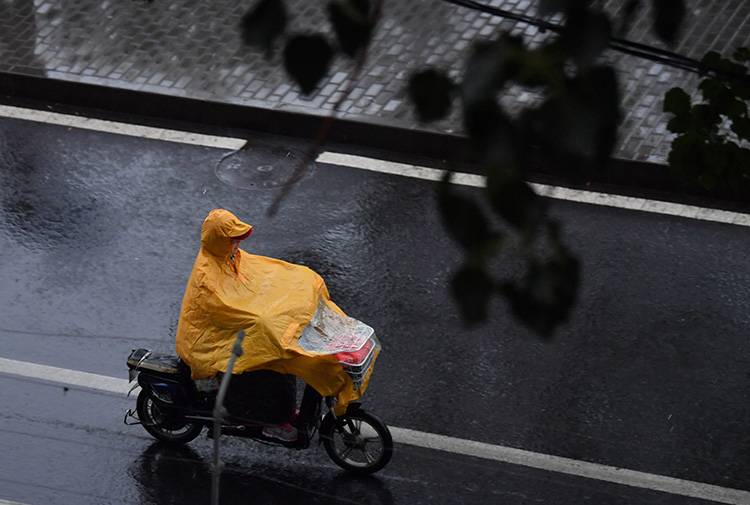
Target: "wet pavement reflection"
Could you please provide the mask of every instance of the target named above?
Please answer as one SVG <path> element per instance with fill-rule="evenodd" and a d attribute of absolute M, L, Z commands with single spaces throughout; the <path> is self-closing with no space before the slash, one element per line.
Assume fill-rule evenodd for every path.
<path fill-rule="evenodd" d="M 541 343 L 511 319 L 506 306 L 497 302 L 487 325 L 467 329 L 460 321 L 446 286 L 462 254 L 444 233 L 436 208 L 432 183 L 322 164 L 295 186 L 275 218 L 265 213 L 276 195 L 275 190 L 250 191 L 224 184 L 214 170 L 224 151 L 2 119 L 0 123 L 0 356 L 125 378 L 124 360 L 132 348 L 142 346 L 172 352 L 179 304 L 198 247 L 200 224 L 211 207 L 227 207 L 256 226 L 248 251 L 310 265 L 325 278 L 334 301 L 376 329 L 385 347 L 365 403 L 388 424 L 735 487 L 750 488 L 747 466 L 750 448 L 747 432 L 750 344 L 745 335 L 750 321 L 750 270 L 746 258 L 750 237 L 737 227 L 564 202 L 551 202 L 552 211 L 563 222 L 567 240 L 579 253 L 585 272 L 578 309 L 569 324 L 549 343 Z M 311 456 L 268 452 L 269 466 L 259 466 L 258 459 L 231 461 L 227 492 L 238 499 L 248 493 L 247 480 L 292 502 L 327 500 L 323 495 L 357 493 L 376 503 L 389 503 L 385 492 L 411 471 L 394 457 L 394 470 L 365 483 L 335 479 L 338 473 Z M 174 493 L 140 469 L 167 466 L 163 474 L 196 475 L 187 481 L 206 479 L 206 457 L 154 450 L 135 457 L 129 468 L 144 503 L 159 503 Z M 517 273 L 522 265 L 503 258 L 495 267 L 506 275 Z M 301 483 L 305 490 L 293 490 L 289 483 Z M 290 140 L 289 150 L 304 147 Z"/>
<path fill-rule="evenodd" d="M 393 498 L 381 479 L 375 477 L 354 477 L 334 471 L 321 472 L 303 467 L 298 470 L 291 468 L 277 468 L 255 464 L 250 471 L 229 463 L 222 475 L 221 491 L 223 503 L 244 503 L 250 495 L 254 504 L 283 503 L 291 505 L 314 503 L 350 503 L 380 505 L 393 505 Z M 201 504 L 210 503 L 211 475 L 210 457 L 205 459 L 189 446 L 171 447 L 154 442 L 127 469 L 135 483 L 141 505 Z"/>

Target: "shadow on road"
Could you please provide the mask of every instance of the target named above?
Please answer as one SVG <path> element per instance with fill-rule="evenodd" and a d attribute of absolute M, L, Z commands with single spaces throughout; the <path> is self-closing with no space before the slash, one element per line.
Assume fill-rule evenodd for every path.
<path fill-rule="evenodd" d="M 222 475 L 221 503 L 247 503 L 249 496 L 254 505 L 283 503 L 289 505 L 319 503 L 393 505 L 393 497 L 386 484 L 375 476 L 360 477 L 332 471 L 329 478 L 318 473 L 311 475 L 303 470 L 291 474 L 288 466 L 281 470 L 269 465 L 244 469 L 228 465 Z M 211 477 L 210 461 L 188 446 L 170 447 L 157 442 L 149 446 L 129 467 L 129 472 L 135 482 L 134 499 L 143 505 L 192 504 L 206 505 L 210 503 Z"/>

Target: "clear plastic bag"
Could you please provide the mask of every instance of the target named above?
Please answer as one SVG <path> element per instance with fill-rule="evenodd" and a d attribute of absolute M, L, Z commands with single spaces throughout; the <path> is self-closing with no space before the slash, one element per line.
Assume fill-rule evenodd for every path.
<path fill-rule="evenodd" d="M 345 352 L 355 352 L 360 350 L 374 334 L 374 330 L 369 326 L 356 319 L 336 313 L 321 299 L 311 321 L 304 329 L 298 341 L 299 345 L 308 352 L 324 354 L 333 354 Z"/>

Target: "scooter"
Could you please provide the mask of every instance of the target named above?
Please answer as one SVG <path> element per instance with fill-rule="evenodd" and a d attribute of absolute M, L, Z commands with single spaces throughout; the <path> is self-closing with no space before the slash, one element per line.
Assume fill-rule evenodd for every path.
<path fill-rule="evenodd" d="M 214 421 L 213 412 L 218 390 L 217 384 L 204 381 L 192 381 L 189 368 L 177 356 L 155 353 L 147 349 L 137 349 L 132 351 L 127 360 L 130 382 L 136 380 L 141 389 L 136 401 L 136 409 L 127 411 L 124 421 L 127 425 L 141 424 L 148 433 L 158 440 L 171 445 L 182 445 L 192 441 L 207 427 L 212 428 Z M 299 435 L 296 441 L 288 442 L 264 436 L 263 430 L 268 424 L 235 416 L 230 413 L 222 421 L 221 434 L 246 438 L 269 444 L 298 449 L 308 449 L 316 434 L 331 460 L 346 471 L 358 474 L 371 474 L 385 467 L 391 459 L 393 448 L 392 436 L 386 424 L 377 417 L 363 409 L 358 401 L 348 405 L 345 413 L 337 416 L 334 412 L 335 398 L 326 397 L 315 402 L 313 415 L 303 416 L 311 421 L 298 428 Z M 373 359 L 381 345 L 373 335 L 349 352 L 335 353 L 337 359 L 357 387 L 370 371 Z M 321 416 L 321 403 L 326 405 L 327 412 Z"/>

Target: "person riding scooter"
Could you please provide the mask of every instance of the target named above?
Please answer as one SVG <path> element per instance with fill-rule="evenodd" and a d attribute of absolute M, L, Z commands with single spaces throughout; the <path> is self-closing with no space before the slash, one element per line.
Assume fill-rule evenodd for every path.
<path fill-rule="evenodd" d="M 321 276 L 306 266 L 248 253 L 239 248 L 239 242 L 252 234 L 252 227 L 225 209 L 215 209 L 208 214 L 202 226 L 201 244 L 184 296 L 176 337 L 176 352 L 189 367 L 193 380 L 213 378 L 225 372 L 237 332 L 244 331 L 243 352 L 236 360 L 233 372 L 236 395 L 232 395 L 241 410 L 256 402 L 254 414 L 258 414 L 257 401 L 244 401 L 259 392 L 280 410 L 275 418 L 264 422 L 277 424 L 264 427 L 263 436 L 284 441 L 304 441 L 306 436 L 297 437 L 297 428 L 313 425 L 323 397 L 329 398 L 335 416 L 343 415 L 366 391 L 380 347 L 373 339 L 373 329 L 348 316 L 331 300 L 325 283 Z M 272 375 L 268 371 L 300 377 L 307 384 L 298 415 L 293 411 L 294 397 L 290 379 Z M 337 356 L 339 352 L 364 352 L 361 346 L 370 341 L 367 366 L 358 372 L 350 367 L 352 356 Z M 273 408 L 259 407 L 265 413 L 270 415 Z"/>
<path fill-rule="evenodd" d="M 224 344 L 233 342 L 237 331 L 262 326 L 259 316 L 264 312 L 262 307 L 253 305 L 250 301 L 258 298 L 251 280 L 254 274 L 250 256 L 239 248 L 240 243 L 252 234 L 253 226 L 243 222 L 226 209 L 215 209 L 209 213 L 202 226 L 201 245 L 184 296 L 177 330 L 176 345 L 178 355 L 190 368 L 193 379 L 204 379 L 222 374 L 225 361 L 219 351 Z M 249 371 L 240 369 L 231 382 L 226 402 L 229 411 L 238 416 L 276 424 L 263 429 L 264 436 L 291 442 L 297 438 L 297 430 L 288 422 L 295 416 L 296 398 L 296 380 L 294 376 L 264 369 Z M 261 300 L 265 304 L 273 304 L 273 300 Z M 249 348 L 248 353 L 258 352 Z"/>

